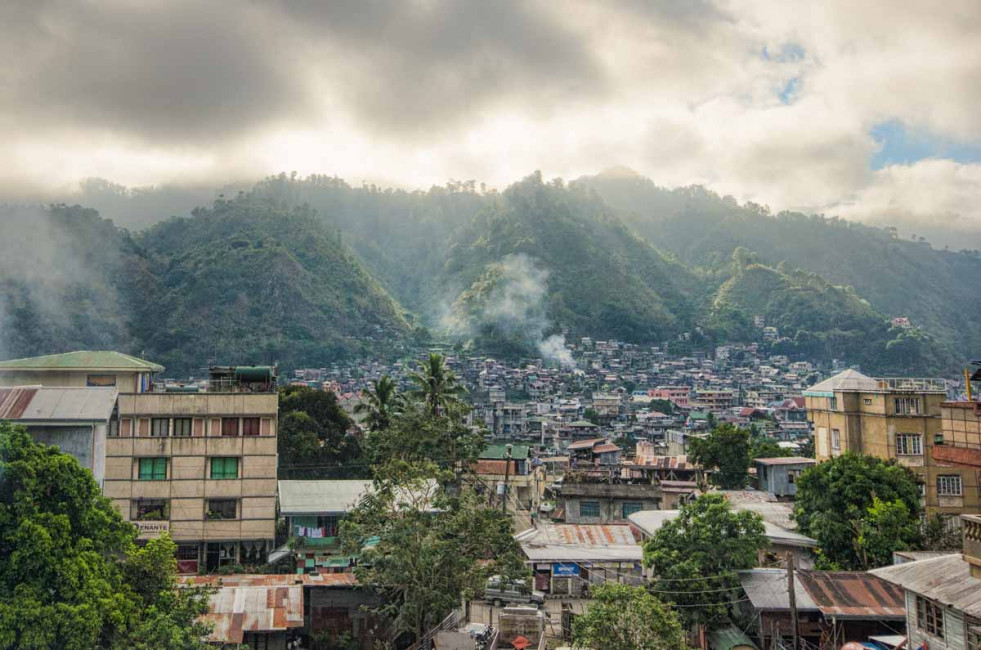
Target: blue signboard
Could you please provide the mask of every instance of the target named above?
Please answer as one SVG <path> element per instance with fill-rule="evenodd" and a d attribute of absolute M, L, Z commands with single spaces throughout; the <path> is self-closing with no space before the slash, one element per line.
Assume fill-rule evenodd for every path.
<path fill-rule="evenodd" d="M 553 577 L 574 576 L 578 576 L 580 573 L 579 565 L 574 563 L 553 563 L 552 572 Z"/>

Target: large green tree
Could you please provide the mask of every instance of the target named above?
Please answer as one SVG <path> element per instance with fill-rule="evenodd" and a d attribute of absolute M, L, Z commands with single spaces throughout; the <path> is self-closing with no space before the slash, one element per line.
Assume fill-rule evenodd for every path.
<path fill-rule="evenodd" d="M 278 445 L 278 473 L 280 478 L 299 479 L 340 478 L 366 477 L 370 473 L 364 459 L 362 445 L 358 438 L 347 433 L 354 426 L 352 421 L 338 403 L 335 395 L 329 391 L 318 390 L 303 386 L 288 386 L 280 389 Z"/>
<path fill-rule="evenodd" d="M 367 440 L 368 457 L 378 466 L 393 458 L 411 463 L 430 461 L 444 469 L 467 466 L 476 460 L 485 443 L 482 432 L 464 424 L 463 411 L 457 406 L 450 414 L 434 416 L 422 405 L 407 404 L 403 411 L 388 428 L 372 433 Z"/>
<path fill-rule="evenodd" d="M 750 460 L 750 431 L 725 423 L 715 427 L 705 439 L 692 439 L 689 454 L 696 463 L 707 469 L 715 469 L 712 478 L 713 482 L 723 489 L 742 489 L 746 484 Z"/>
<path fill-rule="evenodd" d="M 459 381 L 456 375 L 446 364 L 445 357 L 435 353 L 431 353 L 425 363 L 420 364 L 419 369 L 408 376 L 417 386 L 409 392 L 409 396 L 424 404 L 430 415 L 435 416 L 448 413 L 458 407 L 461 402 L 460 398 L 466 391 Z"/>
<path fill-rule="evenodd" d="M 488 577 L 495 574 L 518 578 L 525 573 L 519 546 L 514 538 L 511 521 L 468 486 L 450 492 L 442 487 L 453 475 L 428 461 L 407 462 L 395 460 L 377 468 L 373 490 L 342 523 L 341 538 L 347 552 L 361 554 L 361 560 L 355 570 L 360 583 L 373 585 L 383 597 L 381 611 L 391 616 L 397 631 L 411 634 L 416 638 L 444 618 L 463 599 L 479 596 Z"/>
<path fill-rule="evenodd" d="M 585 613 L 575 619 L 573 630 L 573 643 L 575 648 L 602 648 L 606 650 L 685 650 L 686 646 L 684 633 L 677 615 L 664 603 L 643 587 L 612 583 L 606 583 L 591 591 L 592 600 Z"/>
<path fill-rule="evenodd" d="M 888 561 L 889 547 L 896 551 L 919 543 L 919 529 L 912 523 L 918 520 L 921 511 L 919 490 L 915 473 L 895 463 L 866 455 L 847 453 L 808 469 L 799 477 L 795 506 L 795 515 L 800 531 L 818 541 L 820 551 L 819 562 L 823 567 L 850 570 L 867 569 Z"/>
<path fill-rule="evenodd" d="M 644 564 L 653 570 L 652 587 L 654 593 L 677 605 L 687 624 L 701 624 L 711 628 L 723 623 L 727 616 L 727 604 L 737 599 L 740 585 L 736 571 L 756 567 L 760 550 L 768 544 L 763 523 L 759 515 L 750 511 L 734 512 L 722 494 L 709 493 L 682 507 L 677 518 L 667 521 L 644 545 Z"/>
<path fill-rule="evenodd" d="M 91 473 L 70 456 L 52 447 L 33 442 L 24 428 L 0 422 L 0 648 L 60 648 L 84 650 L 108 648 L 205 648 L 202 639 L 207 630 L 193 621 L 207 609 L 205 593 L 197 589 L 175 592 L 175 546 L 169 538 L 152 541 L 140 550 L 135 546 L 136 528 L 123 520 L 111 501 L 103 496 Z"/>

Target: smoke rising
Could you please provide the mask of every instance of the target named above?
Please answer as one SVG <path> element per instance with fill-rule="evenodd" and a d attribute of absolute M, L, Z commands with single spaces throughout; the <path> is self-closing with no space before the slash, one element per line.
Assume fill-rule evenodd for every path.
<path fill-rule="evenodd" d="M 552 326 L 546 312 L 549 271 L 536 259 L 524 254 L 510 254 L 491 266 L 472 287 L 459 296 L 447 324 L 451 332 L 470 336 L 488 332 L 521 342 L 537 350 L 545 360 L 567 367 L 574 367 L 575 363 L 562 334 L 545 335 Z"/>

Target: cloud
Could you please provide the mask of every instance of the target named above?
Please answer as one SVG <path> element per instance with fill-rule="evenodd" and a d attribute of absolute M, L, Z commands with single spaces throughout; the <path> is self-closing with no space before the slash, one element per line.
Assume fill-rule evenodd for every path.
<path fill-rule="evenodd" d="M 958 153 L 980 146 L 981 6 L 974 0 L 952 0 L 940 11 L 926 3 L 832 1 L 802 5 L 775 0 L 549 1 L 372 0 L 350 3 L 128 0 L 81 4 L 58 0 L 0 5 L 0 128 L 7 163 L 0 172 L 0 189 L 73 184 L 93 175 L 130 185 L 238 180 L 283 171 L 338 174 L 355 182 L 385 180 L 420 188 L 452 178 L 473 178 L 500 187 L 535 169 L 569 178 L 622 163 L 667 186 L 703 183 L 716 191 L 783 209 L 827 210 L 838 206 L 854 217 L 877 218 L 882 204 L 913 199 L 882 172 L 892 163 L 915 168 L 921 161 L 946 158 L 969 165 Z M 914 156 L 890 159 L 878 128 L 894 123 L 929 140 Z M 908 218 L 949 223 L 949 205 L 925 195 Z M 957 222 L 981 231 L 981 209 L 958 204 Z M 956 194 L 974 191 L 972 183 L 955 182 Z"/>

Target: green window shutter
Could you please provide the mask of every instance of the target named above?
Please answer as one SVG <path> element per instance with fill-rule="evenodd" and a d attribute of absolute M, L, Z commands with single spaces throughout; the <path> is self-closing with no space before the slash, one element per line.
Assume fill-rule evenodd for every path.
<path fill-rule="evenodd" d="M 238 478 L 238 458 L 231 458 L 218 457 L 212 458 L 211 465 L 211 479 L 234 479 Z"/>
<path fill-rule="evenodd" d="M 166 480 L 166 458 L 141 458 L 139 461 L 139 480 Z"/>

